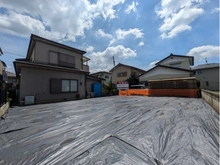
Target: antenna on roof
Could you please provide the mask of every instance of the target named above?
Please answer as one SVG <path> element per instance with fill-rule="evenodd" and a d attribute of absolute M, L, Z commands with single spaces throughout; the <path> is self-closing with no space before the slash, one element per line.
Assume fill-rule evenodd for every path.
<path fill-rule="evenodd" d="M 206 65 L 208 63 L 207 58 L 205 58 Z"/>

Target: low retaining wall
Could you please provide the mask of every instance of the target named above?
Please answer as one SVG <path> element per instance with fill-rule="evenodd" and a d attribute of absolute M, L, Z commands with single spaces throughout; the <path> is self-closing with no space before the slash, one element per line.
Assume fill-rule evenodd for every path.
<path fill-rule="evenodd" d="M 120 90 L 119 92 L 119 96 L 130 96 L 134 95 L 143 96 L 165 96 L 182 97 L 187 97 L 198 98 L 198 89 L 129 89 L 125 90 Z"/>
<path fill-rule="evenodd" d="M 9 102 L 6 103 L 2 106 L 0 108 L 0 117 L 2 117 L 8 109 L 9 107 Z"/>
<path fill-rule="evenodd" d="M 202 98 L 216 111 L 219 115 L 220 110 L 219 112 L 219 93 L 206 90 L 202 89 L 201 91 L 202 95 Z"/>

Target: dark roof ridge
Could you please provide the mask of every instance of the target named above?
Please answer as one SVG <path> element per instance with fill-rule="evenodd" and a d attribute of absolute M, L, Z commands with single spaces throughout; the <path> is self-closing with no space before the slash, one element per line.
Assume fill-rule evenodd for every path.
<path fill-rule="evenodd" d="M 145 70 L 132 66 L 120 63 L 119 63 L 108 72 L 112 72 L 113 69 L 118 67 L 120 65 L 133 68 L 134 69 L 140 70 L 144 72 L 145 72 Z"/>

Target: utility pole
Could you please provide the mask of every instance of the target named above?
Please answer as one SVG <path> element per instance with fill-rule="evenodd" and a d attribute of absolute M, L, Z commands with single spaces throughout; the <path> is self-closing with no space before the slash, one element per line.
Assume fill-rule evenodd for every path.
<path fill-rule="evenodd" d="M 117 85 L 117 74 L 115 68 L 115 60 L 114 56 L 112 57 L 113 61 L 114 68 L 115 76 L 116 84 L 114 85 Z"/>

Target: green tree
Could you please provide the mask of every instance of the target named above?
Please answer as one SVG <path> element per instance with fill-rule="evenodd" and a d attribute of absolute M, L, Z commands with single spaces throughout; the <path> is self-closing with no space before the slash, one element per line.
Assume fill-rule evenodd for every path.
<path fill-rule="evenodd" d="M 131 87 L 131 85 L 135 85 L 139 84 L 139 79 L 137 79 L 135 75 L 131 74 L 131 75 L 126 81 L 130 82 L 129 83 L 129 87 Z"/>

